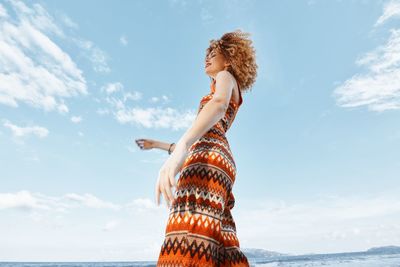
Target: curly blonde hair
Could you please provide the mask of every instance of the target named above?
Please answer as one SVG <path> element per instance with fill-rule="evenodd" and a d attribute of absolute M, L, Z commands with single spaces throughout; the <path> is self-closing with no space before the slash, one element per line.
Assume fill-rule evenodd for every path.
<path fill-rule="evenodd" d="M 255 59 L 255 49 L 252 45 L 252 40 L 246 38 L 251 34 L 243 32 L 239 29 L 232 32 L 225 33 L 219 40 L 211 39 L 209 47 L 206 50 L 206 59 L 209 54 L 215 50 L 222 54 L 224 57 L 230 64 L 227 70 L 235 77 L 242 92 L 250 90 L 256 79 L 258 66 Z"/>

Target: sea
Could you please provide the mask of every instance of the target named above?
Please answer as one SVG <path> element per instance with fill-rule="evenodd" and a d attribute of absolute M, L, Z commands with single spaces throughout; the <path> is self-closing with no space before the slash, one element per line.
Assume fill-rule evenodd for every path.
<path fill-rule="evenodd" d="M 278 259 L 250 260 L 250 266 L 259 267 L 315 267 L 319 266 L 328 267 L 400 267 L 400 252 L 399 254 L 381 255 L 366 255 L 352 256 L 346 255 L 334 256 L 330 255 L 325 257 L 320 254 L 314 256 L 312 255 L 307 255 L 307 257 L 289 257 Z M 156 261 L 134 261 L 132 262 L 0 262 L 0 267 L 137 267 L 141 266 L 145 267 L 156 266 Z"/>

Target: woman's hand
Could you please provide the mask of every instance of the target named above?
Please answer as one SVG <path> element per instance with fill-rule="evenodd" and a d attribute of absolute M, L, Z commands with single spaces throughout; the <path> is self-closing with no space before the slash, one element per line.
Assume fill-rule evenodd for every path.
<path fill-rule="evenodd" d="M 159 205 L 160 194 L 161 192 L 169 208 L 174 200 L 174 197 L 172 193 L 171 188 L 176 186 L 175 177 L 182 167 L 187 157 L 189 148 L 186 145 L 178 143 L 172 153 L 160 169 L 157 181 L 155 188 L 156 200 L 156 204 Z"/>
<path fill-rule="evenodd" d="M 139 149 L 146 150 L 151 149 L 157 147 L 155 146 L 157 141 L 156 140 L 148 139 L 137 139 L 135 140 L 136 144 L 141 148 Z"/>

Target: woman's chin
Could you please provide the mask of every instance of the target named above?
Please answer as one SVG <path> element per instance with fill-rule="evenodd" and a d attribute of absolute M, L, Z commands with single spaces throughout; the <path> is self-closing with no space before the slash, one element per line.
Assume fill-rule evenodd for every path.
<path fill-rule="evenodd" d="M 213 72 L 214 71 L 208 68 L 205 68 L 205 73 L 210 76 L 211 76 L 211 75 Z"/>

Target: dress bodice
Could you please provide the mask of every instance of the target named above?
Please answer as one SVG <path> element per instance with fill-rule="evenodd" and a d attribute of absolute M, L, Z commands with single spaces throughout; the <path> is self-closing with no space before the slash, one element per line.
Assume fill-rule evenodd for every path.
<path fill-rule="evenodd" d="M 232 94 L 228 107 L 224 116 L 224 117 L 219 120 L 210 130 L 215 129 L 222 131 L 224 135 L 228 130 L 232 124 L 241 105 L 243 101 L 241 93 L 239 88 L 239 104 L 237 104 L 233 98 L 233 94 Z M 212 99 L 213 95 L 215 91 L 215 80 L 211 83 L 210 88 L 210 93 L 202 97 L 198 110 L 197 114 L 199 113 L 207 102 Z"/>

